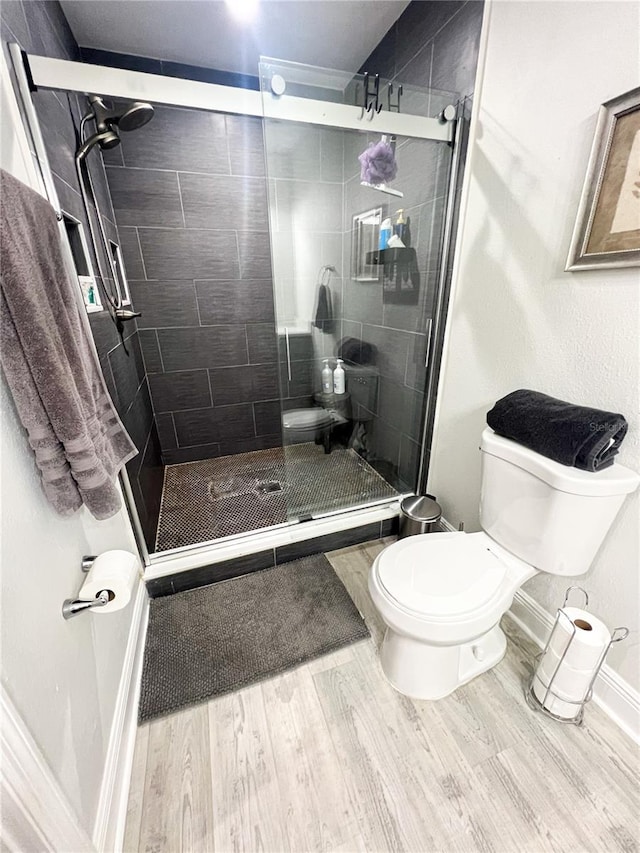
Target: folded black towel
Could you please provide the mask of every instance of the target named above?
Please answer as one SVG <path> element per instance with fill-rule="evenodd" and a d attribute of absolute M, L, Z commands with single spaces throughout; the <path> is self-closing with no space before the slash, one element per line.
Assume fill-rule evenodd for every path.
<path fill-rule="evenodd" d="M 513 392 L 498 401 L 487 414 L 487 423 L 494 431 L 562 464 L 593 472 L 601 470 L 613 464 L 613 460 L 628 429 L 628 424 L 623 415 L 565 402 L 535 391 L 522 389 Z"/>
<path fill-rule="evenodd" d="M 332 333 L 334 329 L 334 321 L 331 292 L 329 286 L 324 284 L 320 284 L 318 292 L 318 300 L 316 310 L 315 319 L 313 325 L 325 333 Z"/>

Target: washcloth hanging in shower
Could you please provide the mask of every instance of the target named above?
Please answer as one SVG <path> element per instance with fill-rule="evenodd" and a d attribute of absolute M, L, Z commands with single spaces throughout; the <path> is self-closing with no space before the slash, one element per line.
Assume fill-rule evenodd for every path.
<path fill-rule="evenodd" d="M 395 179 L 397 172 L 397 164 L 395 154 L 395 146 L 393 142 L 388 142 L 385 134 L 377 143 L 372 143 L 358 156 L 361 166 L 361 181 L 374 185 L 385 184 Z"/>
<path fill-rule="evenodd" d="M 334 330 L 335 326 L 332 303 L 332 296 L 329 283 L 333 267 L 326 266 L 321 268 L 319 276 L 317 303 L 313 325 L 325 334 L 331 334 Z"/>

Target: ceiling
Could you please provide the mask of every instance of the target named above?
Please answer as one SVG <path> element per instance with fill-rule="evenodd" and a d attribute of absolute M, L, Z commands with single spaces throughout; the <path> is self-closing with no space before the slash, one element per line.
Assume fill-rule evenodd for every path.
<path fill-rule="evenodd" d="M 408 4 L 408 0 L 261 0 L 256 18 L 251 24 L 242 24 L 233 18 L 222 0 L 60 0 L 77 42 L 83 46 L 256 75 L 258 56 L 262 55 L 324 67 L 356 72 Z"/>

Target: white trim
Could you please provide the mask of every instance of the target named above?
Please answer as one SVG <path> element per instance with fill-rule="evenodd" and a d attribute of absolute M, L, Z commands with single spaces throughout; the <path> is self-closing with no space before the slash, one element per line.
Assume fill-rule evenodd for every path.
<path fill-rule="evenodd" d="M 0 703 L 2 722 L 0 730 L 1 784 L 3 813 L 2 840 L 10 849 L 37 849 L 25 846 L 25 833 L 39 841 L 42 850 L 81 852 L 95 850 L 90 839 L 81 826 L 76 815 L 6 690 L 3 684 L 0 688 Z"/>
<path fill-rule="evenodd" d="M 352 105 L 308 99 L 285 95 L 280 97 L 257 91 L 65 60 L 28 54 L 28 60 L 32 80 L 38 88 L 78 92 L 93 92 L 106 96 L 149 101 L 153 103 L 269 118 L 343 128 L 378 132 L 438 141 L 451 142 L 453 135 L 454 122 L 441 123 L 438 119 L 382 110 L 379 114 L 363 114 L 362 108 Z"/>
<path fill-rule="evenodd" d="M 29 135 L 21 114 L 18 98 L 11 81 L 9 64 L 3 50 L 1 51 L 0 66 L 1 109 L 3 120 L 0 126 L 1 135 L 0 142 L 2 157 L 2 167 L 46 198 L 46 190 L 42 174 L 39 168 L 33 141 Z M 11 55 L 11 45 L 9 49 Z"/>
<path fill-rule="evenodd" d="M 174 553 L 156 554 L 150 556 L 150 564 L 145 570 L 145 580 L 163 577 L 179 572 L 196 568 L 278 547 L 316 537 L 351 529 L 363 525 L 383 521 L 397 516 L 399 512 L 399 501 L 395 500 L 386 504 L 349 512 L 341 512 L 333 516 L 248 534 L 246 538 L 236 539 L 232 542 L 219 544 L 211 543 L 185 553 L 184 549 Z"/>
<path fill-rule="evenodd" d="M 145 584 L 141 579 L 134 603 L 130 630 L 113 717 L 96 817 L 92 836 L 95 849 L 101 853 L 122 850 L 137 727 L 137 718 L 144 648 L 149 609 Z"/>
<path fill-rule="evenodd" d="M 595 682 L 593 701 L 628 735 L 637 743 L 640 743 L 640 694 L 636 691 L 605 662 Z M 554 622 L 554 617 L 543 608 L 526 592 L 519 590 L 515 595 L 510 614 L 518 626 L 542 649 L 545 645 Z"/>
<path fill-rule="evenodd" d="M 458 289 L 461 278 L 460 267 L 462 253 L 459 247 L 465 245 L 467 222 L 467 215 L 475 158 L 481 156 L 478 144 L 482 133 L 482 125 L 479 118 L 488 52 L 489 33 L 494 0 L 485 0 L 481 27 L 477 67 L 474 83 L 473 101 L 474 105 L 470 121 L 464 171 L 460 196 L 457 231 L 454 242 L 456 249 L 454 253 L 449 295 L 446 310 L 442 352 L 435 400 L 434 423 L 431 445 L 431 452 L 427 483 L 434 473 L 440 474 L 436 467 L 437 463 L 438 449 L 441 443 L 441 414 L 445 393 L 445 377 L 447 376 L 453 323 L 454 308 L 458 295 Z"/>

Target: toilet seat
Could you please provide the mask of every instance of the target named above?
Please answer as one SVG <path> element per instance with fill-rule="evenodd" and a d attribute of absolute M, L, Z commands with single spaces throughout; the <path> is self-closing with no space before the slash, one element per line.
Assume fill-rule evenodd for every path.
<path fill-rule="evenodd" d="M 283 413 L 282 418 L 283 427 L 286 429 L 297 430 L 310 430 L 322 428 L 330 426 L 333 420 L 330 413 L 325 409 L 318 407 L 303 409 L 294 409 Z"/>
<path fill-rule="evenodd" d="M 419 618 L 451 620 L 482 610 L 502 594 L 508 568 L 499 555 L 486 546 L 490 539 L 483 534 L 479 536 L 441 533 L 415 536 L 400 540 L 381 554 L 377 564 L 377 576 L 384 591 L 405 612 Z"/>
<path fill-rule="evenodd" d="M 438 533 L 411 537 L 399 541 L 382 553 L 377 561 L 376 574 L 384 593 L 405 613 L 421 620 L 450 622 L 463 619 L 491 607 L 496 600 L 502 598 L 506 588 L 512 586 L 508 565 L 497 551 L 488 547 L 491 541 L 485 534 Z"/>

